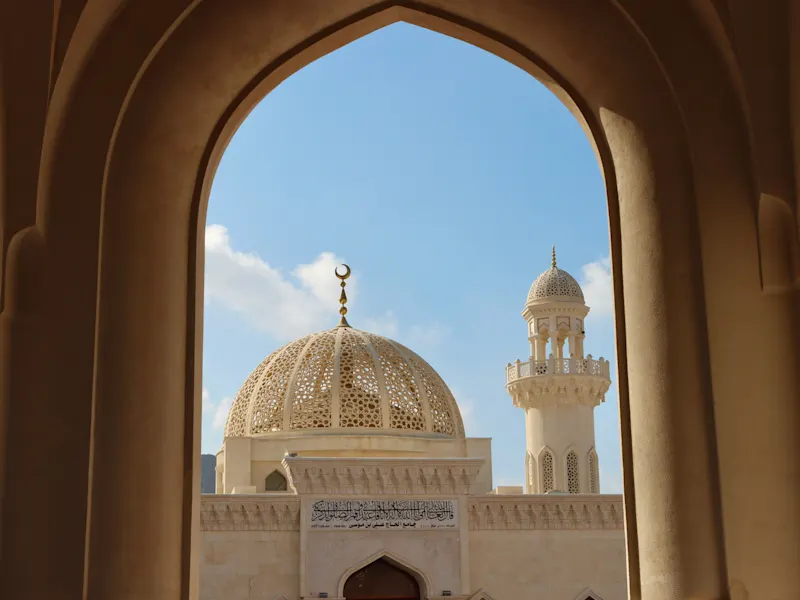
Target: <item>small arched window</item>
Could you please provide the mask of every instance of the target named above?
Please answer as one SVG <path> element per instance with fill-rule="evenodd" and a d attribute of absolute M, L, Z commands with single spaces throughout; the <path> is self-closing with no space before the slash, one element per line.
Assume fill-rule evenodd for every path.
<path fill-rule="evenodd" d="M 549 451 L 545 450 L 541 458 L 541 481 L 542 485 L 541 492 L 546 493 L 555 490 L 554 479 L 554 462 L 553 455 Z"/>
<path fill-rule="evenodd" d="M 275 470 L 266 477 L 265 484 L 265 492 L 287 491 L 288 487 L 286 478 L 280 471 Z"/>
<path fill-rule="evenodd" d="M 590 493 L 600 493 L 599 486 L 599 475 L 598 458 L 595 450 L 591 449 L 589 452 L 588 458 Z"/>
<path fill-rule="evenodd" d="M 578 466 L 578 458 L 576 453 L 571 450 L 567 455 L 566 461 L 567 477 L 567 491 L 572 494 L 576 494 L 580 493 L 579 471 Z"/>

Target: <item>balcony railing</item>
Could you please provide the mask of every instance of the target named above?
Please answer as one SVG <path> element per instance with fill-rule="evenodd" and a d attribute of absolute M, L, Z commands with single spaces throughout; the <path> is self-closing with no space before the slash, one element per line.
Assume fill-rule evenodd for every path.
<path fill-rule="evenodd" d="M 506 380 L 507 384 L 522 378 L 564 374 L 596 376 L 610 378 L 610 370 L 609 361 L 602 358 L 594 360 L 589 354 L 585 359 L 567 358 L 552 358 L 540 361 L 532 360 L 525 362 L 518 361 L 507 365 L 506 374 Z"/>

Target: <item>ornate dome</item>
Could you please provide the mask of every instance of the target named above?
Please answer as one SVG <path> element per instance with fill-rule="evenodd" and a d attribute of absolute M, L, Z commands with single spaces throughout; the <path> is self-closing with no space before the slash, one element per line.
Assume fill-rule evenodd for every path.
<path fill-rule="evenodd" d="M 527 299 L 527 303 L 546 298 L 549 299 L 580 302 L 584 304 L 584 296 L 581 287 L 572 275 L 561 269 L 557 268 L 555 247 L 553 247 L 552 254 L 552 264 L 551 268 L 539 275 L 531 286 Z"/>
<path fill-rule="evenodd" d="M 545 298 L 562 299 L 568 301 L 573 301 L 584 302 L 584 297 L 581 288 L 575 278 L 565 271 L 556 267 L 552 267 L 538 276 L 531 286 L 528 296 L 527 301 L 528 302 Z"/>
<path fill-rule="evenodd" d="M 288 344 L 272 353 L 252 372 L 238 393 L 229 413 L 225 429 L 225 437 L 243 437 L 274 432 L 325 428 L 345 433 L 350 429 L 376 429 L 437 434 L 453 437 L 464 437 L 463 423 L 454 397 L 444 382 L 431 366 L 415 353 L 396 342 L 375 334 L 342 326 L 310 335 Z"/>

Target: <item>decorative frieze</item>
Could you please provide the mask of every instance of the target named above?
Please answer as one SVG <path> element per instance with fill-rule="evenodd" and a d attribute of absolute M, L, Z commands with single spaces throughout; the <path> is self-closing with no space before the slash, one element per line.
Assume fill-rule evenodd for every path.
<path fill-rule="evenodd" d="M 298 531 L 300 524 L 300 502 L 298 498 L 292 497 L 273 498 L 269 499 L 236 495 L 210 495 L 201 497 L 201 531 Z"/>
<path fill-rule="evenodd" d="M 471 530 L 595 529 L 618 530 L 623 528 L 623 507 L 621 495 L 575 495 L 569 496 L 527 495 L 498 497 L 487 495 L 468 499 L 467 504 L 469 526 Z M 310 505 L 309 527 L 313 529 L 347 529 L 354 523 L 360 523 L 371 529 L 407 529 L 454 528 L 458 526 L 458 504 L 452 500 L 337 500 L 317 500 Z M 201 498 L 201 531 L 300 531 L 300 499 L 296 497 L 269 498 L 237 495 L 208 495 Z"/>
<path fill-rule="evenodd" d="M 468 501 L 469 525 L 470 530 L 594 529 L 606 529 L 617 530 L 623 528 L 623 506 L 621 496 L 598 495 L 577 495 L 573 497 L 532 495 L 497 498 L 482 497 Z"/>
<path fill-rule="evenodd" d="M 292 457 L 286 456 L 283 462 L 290 484 L 299 494 L 336 495 L 465 495 L 470 493 L 485 459 L 331 459 Z"/>

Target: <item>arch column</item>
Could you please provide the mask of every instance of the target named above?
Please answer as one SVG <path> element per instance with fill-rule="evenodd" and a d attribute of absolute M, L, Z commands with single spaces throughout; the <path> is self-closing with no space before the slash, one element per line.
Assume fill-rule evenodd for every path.
<path fill-rule="evenodd" d="M 624 352 L 617 352 L 626 363 L 628 394 L 620 393 L 622 428 L 625 502 L 632 598 L 646 600 L 702 599 L 715 600 L 727 596 L 716 451 L 697 214 L 691 177 L 678 141 L 648 138 L 639 127 L 619 116 L 601 109 L 601 119 L 614 160 L 619 198 L 619 238 L 611 229 L 617 297 L 621 283 L 624 307 L 617 305 L 618 321 L 624 313 Z"/>
<path fill-rule="evenodd" d="M 89 600 L 126 599 L 177 600 L 195 597 L 197 549 L 192 547 L 191 529 L 198 517 L 199 495 L 200 387 L 201 359 L 195 336 L 202 336 L 200 325 L 195 323 L 197 295 L 202 294 L 202 281 L 189 281 L 202 257 L 203 245 L 193 238 L 202 234 L 204 218 L 194 216 L 195 228 L 191 228 L 190 203 L 186 201 L 162 203 L 157 200 L 168 196 L 157 177 L 144 182 L 136 173 L 160 170 L 170 159 L 154 150 L 151 156 L 126 156 L 125 150 L 118 150 L 120 168 L 110 170 L 102 228 L 115 234 L 103 236 L 100 280 L 90 521 L 85 599 Z M 142 113 L 135 113 L 119 135 L 133 147 L 155 147 L 149 140 L 140 136 Z"/>
<path fill-rule="evenodd" d="M 83 373 L 58 360 L 70 341 L 54 333 L 53 323 L 66 316 L 53 311 L 53 298 L 64 299 L 51 293 L 52 282 L 46 241 L 39 228 L 29 227 L 17 233 L 8 248 L 6 273 L 6 303 L 0 315 L 0 598 L 31 600 L 42 598 L 57 600 L 79 597 L 82 585 L 86 506 L 85 496 L 89 414 L 86 405 L 63 390 Z M 73 356 L 81 342 L 73 339 Z"/>

